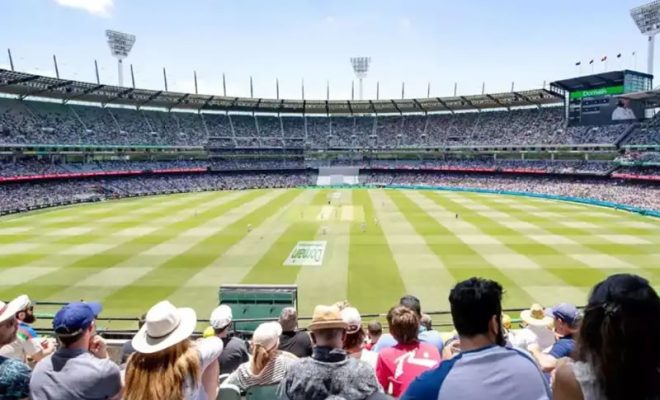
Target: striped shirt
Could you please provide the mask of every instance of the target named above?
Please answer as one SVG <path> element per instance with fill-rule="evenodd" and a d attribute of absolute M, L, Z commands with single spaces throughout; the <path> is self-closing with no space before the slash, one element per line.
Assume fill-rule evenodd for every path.
<path fill-rule="evenodd" d="M 289 353 L 279 351 L 275 358 L 271 359 L 270 361 L 258 375 L 254 375 L 251 371 L 251 362 L 249 361 L 242 364 L 230 375 L 224 383 L 229 384 L 236 385 L 242 392 L 253 386 L 276 384 L 282 380 L 291 364 L 295 362 L 297 358 Z"/>

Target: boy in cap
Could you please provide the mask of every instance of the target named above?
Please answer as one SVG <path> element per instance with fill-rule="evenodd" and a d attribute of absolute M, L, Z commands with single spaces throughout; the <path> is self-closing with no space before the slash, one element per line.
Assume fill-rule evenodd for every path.
<path fill-rule="evenodd" d="M 545 373 L 550 373 L 557 367 L 557 361 L 561 358 L 570 356 L 575 346 L 575 341 L 574 336 L 579 329 L 580 313 L 574 305 L 566 303 L 562 303 L 554 307 L 546 310 L 545 314 L 554 320 L 554 330 L 558 338 L 547 353 L 542 352 L 538 345 L 532 344 L 528 346 L 528 351 L 531 353 Z"/>
<path fill-rule="evenodd" d="M 102 309 L 101 304 L 93 302 L 87 303 L 78 302 L 67 304 L 58 311 L 53 320 L 53 327 L 55 334 L 62 347 L 37 364 L 32 374 L 30 385 L 31 399 L 36 400 L 65 399 L 69 400 L 98 399 L 117 399 L 121 397 L 122 386 L 119 367 L 109 359 L 105 341 L 95 333 L 95 319 Z"/>
<path fill-rule="evenodd" d="M 30 368 L 24 363 L 15 359 L 0 356 L 0 398 L 9 400 L 26 398 L 29 394 Z M 15 316 L 20 309 L 20 299 L 16 299 L 7 304 L 0 301 L 0 345 L 6 345 L 14 341 L 16 337 L 18 325 Z"/>
<path fill-rule="evenodd" d="M 339 307 L 319 305 L 315 307 L 312 320 L 309 329 L 315 346 L 311 357 L 301 359 L 291 365 L 280 385 L 278 392 L 281 400 L 324 400 L 330 398 L 340 398 L 350 400 L 364 399 L 380 390 L 373 368 L 369 364 L 352 357 L 349 357 L 343 349 L 343 344 L 346 338 L 348 325 L 342 318 Z"/>
<path fill-rule="evenodd" d="M 243 363 L 249 361 L 249 354 L 246 342 L 240 338 L 229 336 L 230 328 L 232 324 L 233 316 L 231 308 L 226 305 L 220 305 L 212 311 L 210 318 L 210 323 L 214 330 L 214 334 L 222 340 L 223 344 L 223 350 L 219 358 L 220 370 L 220 374 L 228 374 L 233 372 Z"/>

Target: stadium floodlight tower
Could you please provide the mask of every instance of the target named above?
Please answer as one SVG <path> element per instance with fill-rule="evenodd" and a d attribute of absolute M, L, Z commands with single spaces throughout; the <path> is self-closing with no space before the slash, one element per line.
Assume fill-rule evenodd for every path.
<path fill-rule="evenodd" d="M 133 46 L 136 40 L 135 35 L 120 32 L 112 30 L 106 30 L 107 41 L 113 57 L 117 58 L 118 62 L 118 86 L 123 87 L 123 60 L 127 57 Z"/>
<path fill-rule="evenodd" d="M 631 9 L 630 14 L 642 34 L 648 36 L 647 73 L 652 75 L 654 67 L 654 53 L 655 37 L 660 31 L 660 0 L 656 0 L 647 4 Z"/>
<path fill-rule="evenodd" d="M 363 80 L 366 76 L 370 65 L 370 61 L 371 61 L 370 57 L 354 57 L 350 59 L 354 72 L 359 81 L 359 100 L 363 100 Z"/>

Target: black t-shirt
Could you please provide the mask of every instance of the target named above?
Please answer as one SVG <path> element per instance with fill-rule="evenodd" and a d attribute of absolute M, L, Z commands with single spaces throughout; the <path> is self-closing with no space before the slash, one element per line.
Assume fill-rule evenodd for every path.
<path fill-rule="evenodd" d="M 249 356 L 247 344 L 244 340 L 236 337 L 227 337 L 222 339 L 224 347 L 219 359 L 220 367 L 220 373 L 223 374 L 230 373 L 237 369 L 242 363 L 249 361 Z"/>
<path fill-rule="evenodd" d="M 293 332 L 295 331 L 288 331 L 281 334 L 280 339 L 279 350 L 285 351 L 293 354 L 300 358 L 311 356 L 313 347 L 310 336 L 307 332 L 303 331 Z"/>

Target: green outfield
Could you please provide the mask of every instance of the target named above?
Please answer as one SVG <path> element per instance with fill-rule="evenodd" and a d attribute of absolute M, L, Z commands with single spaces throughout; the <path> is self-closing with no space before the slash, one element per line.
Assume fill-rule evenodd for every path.
<path fill-rule="evenodd" d="M 363 312 L 385 312 L 403 293 L 417 294 L 426 310 L 446 310 L 448 291 L 456 281 L 476 275 L 497 279 L 506 288 L 505 307 L 525 307 L 536 301 L 546 305 L 562 301 L 584 304 L 590 286 L 612 273 L 629 272 L 645 276 L 660 291 L 660 220 L 624 212 L 563 202 L 519 197 L 453 192 L 374 189 L 338 190 L 292 189 L 211 192 L 151 197 L 82 205 L 2 218 L 0 222 L 0 298 L 8 299 L 23 292 L 40 301 L 99 300 L 105 304 L 104 316 L 137 316 L 161 299 L 195 308 L 203 319 L 217 303 L 217 288 L 224 283 L 294 283 L 298 285 L 301 314 L 309 314 L 315 304 L 347 299 Z M 283 265 L 292 255 L 295 265 Z M 308 248 L 298 243 L 314 241 Z"/>

